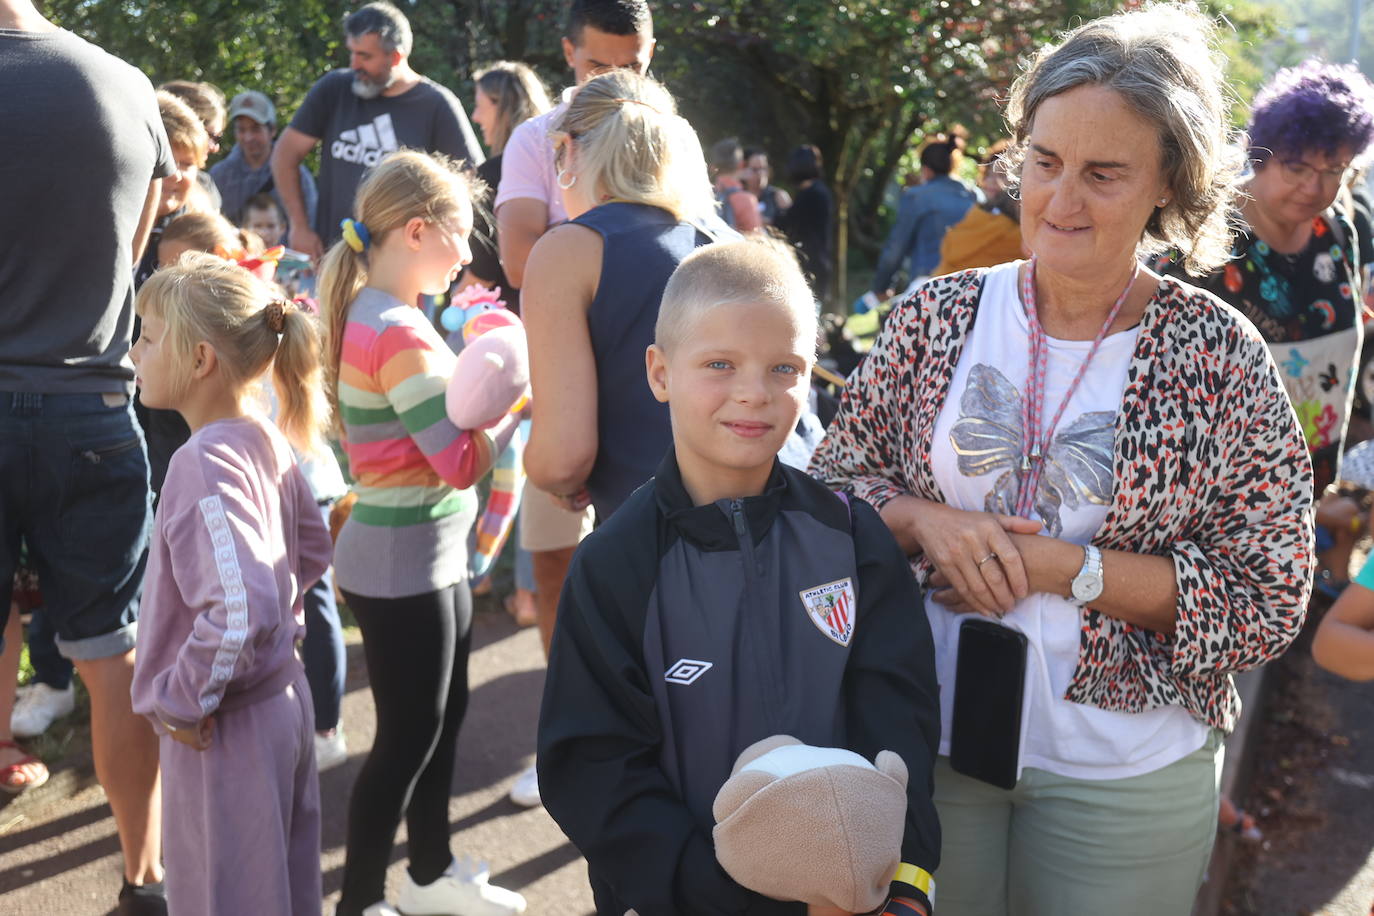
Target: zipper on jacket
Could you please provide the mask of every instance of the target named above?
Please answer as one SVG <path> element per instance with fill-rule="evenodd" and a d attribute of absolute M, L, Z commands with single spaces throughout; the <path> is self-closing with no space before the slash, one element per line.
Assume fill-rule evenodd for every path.
<path fill-rule="evenodd" d="M 758 591 L 756 584 L 759 574 L 754 553 L 754 546 L 742 500 L 732 498 L 730 505 L 732 524 L 738 540 L 744 576 L 744 602 L 745 624 L 750 634 L 752 653 L 759 677 L 760 694 L 764 701 L 766 718 L 773 723 L 778 724 L 781 710 L 781 700 L 775 695 L 782 675 L 775 656 L 776 647 L 772 646 L 766 622 L 767 618 L 756 598 Z"/>
<path fill-rule="evenodd" d="M 743 501 L 739 499 L 733 499 L 730 503 L 735 534 L 739 540 L 742 549 L 749 538 L 749 533 L 747 523 L 743 509 Z"/>

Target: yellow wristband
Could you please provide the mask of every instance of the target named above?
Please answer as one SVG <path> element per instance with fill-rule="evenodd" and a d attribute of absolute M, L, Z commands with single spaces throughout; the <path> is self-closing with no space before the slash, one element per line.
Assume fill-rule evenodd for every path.
<path fill-rule="evenodd" d="M 932 895 L 934 884 L 933 876 L 925 870 L 907 863 L 901 863 L 893 876 L 892 881 L 906 884 L 916 888 L 928 897 Z"/>

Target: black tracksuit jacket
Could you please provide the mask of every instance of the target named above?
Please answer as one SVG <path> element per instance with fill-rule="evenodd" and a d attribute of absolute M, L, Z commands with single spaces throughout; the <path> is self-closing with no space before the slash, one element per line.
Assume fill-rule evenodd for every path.
<path fill-rule="evenodd" d="M 654 478 L 642 487 L 577 550 L 561 597 L 539 725 L 538 772 L 543 804 L 586 858 L 599 916 L 739 914 L 804 916 L 805 905 L 768 899 L 734 883 L 714 859 L 711 805 L 740 751 L 762 738 L 786 733 L 812 745 L 845 747 L 871 759 L 884 748 L 899 753 L 909 770 L 907 821 L 901 860 L 935 873 L 941 837 L 932 797 L 932 768 L 939 742 L 939 707 L 930 629 L 906 558 L 872 507 L 857 499 L 847 502 L 805 474 L 777 463 L 763 495 L 697 507 L 691 503 L 671 450 Z M 852 600 L 832 618 L 807 611 L 812 607 L 846 592 Z M 893 890 L 923 900 L 915 889 L 895 884 Z"/>

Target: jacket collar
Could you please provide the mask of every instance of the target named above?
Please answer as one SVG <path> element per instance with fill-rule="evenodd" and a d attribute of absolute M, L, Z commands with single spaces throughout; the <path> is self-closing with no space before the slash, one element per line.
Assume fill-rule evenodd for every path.
<path fill-rule="evenodd" d="M 732 500 L 720 500 L 708 505 L 695 506 L 683 483 L 674 450 L 670 449 L 662 460 L 655 477 L 656 498 L 659 509 L 669 524 L 678 529 L 683 536 L 709 551 L 738 550 L 739 541 L 734 529 Z M 749 531 L 755 544 L 762 541 L 780 510 L 790 486 L 776 457 L 763 493 L 740 500 Z"/>

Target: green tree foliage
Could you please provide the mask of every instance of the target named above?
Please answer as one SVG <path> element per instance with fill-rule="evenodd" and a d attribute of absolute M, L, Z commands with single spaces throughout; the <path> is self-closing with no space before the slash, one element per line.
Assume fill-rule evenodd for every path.
<path fill-rule="evenodd" d="M 778 163 L 799 142 L 815 143 L 821 150 L 838 209 L 837 286 L 843 292 L 849 240 L 871 255 L 882 238 L 883 199 L 916 139 L 954 123 L 968 125 L 977 146 L 1001 135 L 1000 103 L 1026 54 L 1073 24 L 1116 8 L 1105 0 L 652 0 L 659 47 L 652 72 L 667 84 L 706 145 L 731 134 L 766 147 Z M 265 91 L 288 116 L 323 71 L 346 63 L 341 26 L 344 16 L 359 4 L 339 0 L 47 0 L 44 11 L 55 21 L 137 65 L 156 82 L 177 78 L 205 79 L 231 94 L 249 88 Z M 396 0 L 413 22 L 415 68 L 470 100 L 472 72 L 496 59 L 525 60 L 557 90 L 569 79 L 559 46 L 566 6 L 559 0 Z M 1255 12 L 1254 0 L 1213 0 L 1210 8 L 1238 26 L 1227 51 L 1248 83 L 1259 73 L 1257 45 L 1276 33 L 1271 15 Z"/>

